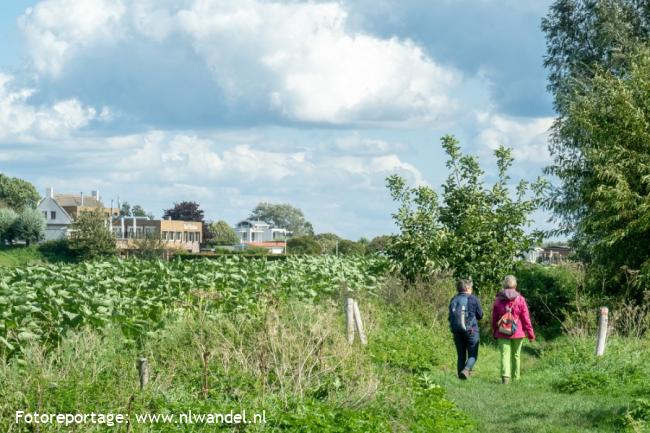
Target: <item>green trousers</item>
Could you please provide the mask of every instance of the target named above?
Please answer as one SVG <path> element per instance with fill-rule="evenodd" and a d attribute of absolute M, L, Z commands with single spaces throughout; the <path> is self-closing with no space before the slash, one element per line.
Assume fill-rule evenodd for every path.
<path fill-rule="evenodd" d="M 498 338 L 498 345 L 500 350 L 501 368 L 501 376 L 504 377 L 518 379 L 520 378 L 520 360 L 521 350 L 523 343 L 523 338 L 512 339 Z"/>

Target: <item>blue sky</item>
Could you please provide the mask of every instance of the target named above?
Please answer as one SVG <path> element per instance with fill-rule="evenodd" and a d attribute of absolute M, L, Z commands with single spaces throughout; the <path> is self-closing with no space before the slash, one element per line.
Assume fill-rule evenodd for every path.
<path fill-rule="evenodd" d="M 439 138 L 448 132 L 457 135 L 465 151 L 480 155 L 489 180 L 494 171 L 491 151 L 501 143 L 512 148 L 516 159 L 512 178 L 535 179 L 549 161 L 546 145 L 554 114 L 542 64 L 546 41 L 538 26 L 550 3 L 546 0 L 351 0 L 347 1 L 181 0 L 48 0 L 4 2 L 0 7 L 0 171 L 32 181 L 41 192 L 50 185 L 58 192 L 78 193 L 98 189 L 106 202 L 119 198 L 139 205 L 158 216 L 176 201 L 193 200 L 200 202 L 209 220 L 241 221 L 259 201 L 288 202 L 302 209 L 318 232 L 333 232 L 354 239 L 394 232 L 390 215 L 395 208 L 385 188 L 385 178 L 392 173 L 402 174 L 413 184 L 441 185 L 446 175 Z M 548 227 L 544 213 L 535 214 L 536 227 Z"/>

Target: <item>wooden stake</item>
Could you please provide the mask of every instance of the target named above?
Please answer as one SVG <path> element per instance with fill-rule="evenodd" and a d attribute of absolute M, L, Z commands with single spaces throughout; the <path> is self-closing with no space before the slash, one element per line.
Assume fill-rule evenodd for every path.
<path fill-rule="evenodd" d="M 599 313 L 599 321 L 598 336 L 596 350 L 596 356 L 600 356 L 604 355 L 606 343 L 607 334 L 608 330 L 608 307 L 601 307 Z"/>
<path fill-rule="evenodd" d="M 362 345 L 366 345 L 367 343 L 367 339 L 364 330 L 361 316 L 357 301 L 355 300 L 354 299 L 353 303 L 355 323 L 356 323 L 356 328 Z"/>
<path fill-rule="evenodd" d="M 140 389 L 143 390 L 147 384 L 149 379 L 148 363 L 146 358 L 139 358 L 137 361 L 137 367 L 139 374 Z"/>
<path fill-rule="evenodd" d="M 354 342 L 354 300 L 348 297 L 346 300 L 346 313 L 347 329 L 347 333 L 348 343 L 351 344 Z"/>

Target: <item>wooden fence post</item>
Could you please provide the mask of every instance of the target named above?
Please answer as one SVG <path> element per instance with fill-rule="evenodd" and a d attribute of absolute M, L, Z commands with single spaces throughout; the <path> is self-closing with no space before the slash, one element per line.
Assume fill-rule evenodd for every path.
<path fill-rule="evenodd" d="M 608 330 L 608 307 L 601 307 L 599 311 L 599 323 L 597 343 L 596 350 L 596 356 L 600 356 L 604 355 L 606 343 L 607 334 Z"/>
<path fill-rule="evenodd" d="M 137 363 L 137 367 L 139 374 L 140 389 L 143 390 L 147 384 L 149 379 L 149 374 L 148 363 L 146 358 L 138 358 Z"/>
<path fill-rule="evenodd" d="M 354 342 L 354 301 L 351 297 L 346 297 L 346 313 L 347 335 L 348 343 L 351 344 Z"/>
<path fill-rule="evenodd" d="M 354 299 L 353 303 L 355 323 L 356 323 L 356 328 L 362 345 L 366 345 L 367 343 L 367 339 L 364 330 L 361 316 L 357 301 L 355 300 Z"/>

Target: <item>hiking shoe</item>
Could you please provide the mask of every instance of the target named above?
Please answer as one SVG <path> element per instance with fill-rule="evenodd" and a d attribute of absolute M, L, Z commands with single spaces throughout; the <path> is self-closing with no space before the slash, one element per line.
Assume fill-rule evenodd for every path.
<path fill-rule="evenodd" d="M 470 371 L 466 368 L 467 369 L 463 369 L 459 374 L 459 377 L 460 379 L 465 380 L 469 378 L 470 376 Z"/>
<path fill-rule="evenodd" d="M 502 384 L 506 384 L 506 385 L 510 383 L 510 379 L 511 378 L 503 376 L 505 377 L 502 377 Z"/>

